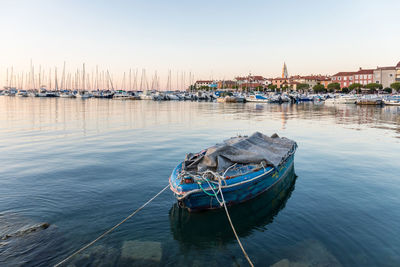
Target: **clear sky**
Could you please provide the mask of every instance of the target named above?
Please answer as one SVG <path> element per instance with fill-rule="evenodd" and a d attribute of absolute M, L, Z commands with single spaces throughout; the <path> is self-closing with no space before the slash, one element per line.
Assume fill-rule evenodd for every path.
<path fill-rule="evenodd" d="M 280 76 L 284 60 L 288 66 L 289 74 L 333 74 L 339 71 L 349 71 L 364 68 L 393 65 L 400 61 L 400 0 L 321 1 L 302 1 L 298 0 L 262 1 L 208 0 L 194 1 L 184 0 L 180 1 L 168 0 L 121 1 L 31 0 L 0 0 L 0 84 L 4 83 L 6 68 L 14 67 L 15 71 L 29 71 L 30 59 L 36 66 L 59 67 L 66 61 L 68 70 L 74 70 L 85 62 L 89 72 L 97 65 L 102 69 L 108 69 L 113 73 L 121 73 L 132 68 L 145 69 L 150 73 L 157 69 L 165 81 L 167 70 L 193 72 L 196 79 L 230 79 L 236 75 L 257 74 L 269 77 Z"/>

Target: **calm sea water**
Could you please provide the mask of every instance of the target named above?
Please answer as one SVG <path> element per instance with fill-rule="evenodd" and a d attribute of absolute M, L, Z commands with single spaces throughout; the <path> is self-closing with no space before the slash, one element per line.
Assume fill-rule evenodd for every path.
<path fill-rule="evenodd" d="M 284 259 L 294 263 L 307 263 L 317 266 L 400 266 L 400 107 L 363 107 L 348 105 L 335 106 L 306 104 L 292 105 L 133 101 L 0 97 L 0 266 L 48 266 L 58 262 L 121 220 L 167 185 L 170 173 L 188 152 L 196 152 L 229 137 L 259 131 L 270 135 L 274 133 L 296 140 L 299 146 L 295 159 L 296 182 L 288 194 L 273 202 L 262 197 L 230 209 L 233 222 L 250 257 L 257 266 L 268 266 Z M 246 262 L 232 233 L 224 213 L 220 211 L 191 214 L 179 209 L 172 193 L 168 190 L 138 214 L 115 231 L 67 264 L 71 266 L 123 266 L 152 264 L 163 266 L 246 266 Z M 49 228 L 28 232 L 43 221 L 51 224 Z"/>

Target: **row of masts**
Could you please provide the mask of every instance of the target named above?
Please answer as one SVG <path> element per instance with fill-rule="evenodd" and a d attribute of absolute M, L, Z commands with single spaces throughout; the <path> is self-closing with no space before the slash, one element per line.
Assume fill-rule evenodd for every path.
<path fill-rule="evenodd" d="M 13 67 L 6 69 L 5 87 L 11 88 L 15 88 L 19 90 L 39 90 L 44 89 L 52 91 L 73 90 L 86 90 L 90 91 L 97 90 L 117 90 L 136 91 L 159 90 L 179 90 L 183 91 L 188 89 L 194 82 L 194 74 L 185 72 L 176 72 L 176 80 L 169 69 L 166 83 L 164 87 L 156 70 L 148 79 L 145 68 L 139 74 L 138 69 L 133 70 L 131 69 L 127 72 L 123 72 L 120 79 L 114 79 L 114 76 L 107 70 L 99 70 L 98 65 L 91 73 L 87 73 L 85 69 L 85 64 L 82 65 L 82 69 L 77 69 L 73 72 L 66 72 L 66 65 L 64 61 L 62 72 L 59 73 L 57 67 L 45 69 L 41 66 L 35 69 L 34 65 L 31 63 L 29 72 L 23 72 L 15 73 Z"/>

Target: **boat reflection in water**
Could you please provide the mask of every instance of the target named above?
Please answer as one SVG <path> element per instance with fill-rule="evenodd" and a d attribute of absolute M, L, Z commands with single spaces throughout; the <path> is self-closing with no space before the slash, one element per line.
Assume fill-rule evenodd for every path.
<path fill-rule="evenodd" d="M 179 207 L 178 203 L 175 203 L 170 210 L 169 215 L 171 229 L 174 239 L 184 244 L 210 247 L 210 242 L 214 241 L 219 244 L 235 240 L 235 238 L 226 216 L 224 209 L 220 209 L 197 213 L 189 213 L 186 209 Z M 287 179 L 284 179 L 281 184 L 253 199 L 238 205 L 232 206 L 228 208 L 232 221 L 239 236 L 244 237 L 250 235 L 254 229 L 263 227 L 272 222 L 274 217 L 283 209 L 293 190 L 294 190 L 296 177 L 293 165 L 287 176 Z"/>

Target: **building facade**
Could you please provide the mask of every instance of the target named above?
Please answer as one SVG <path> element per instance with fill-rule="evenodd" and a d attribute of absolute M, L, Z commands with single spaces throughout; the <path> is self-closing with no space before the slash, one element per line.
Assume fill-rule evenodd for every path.
<path fill-rule="evenodd" d="M 212 84 L 214 84 L 214 81 L 210 80 L 199 80 L 195 82 L 195 88 L 197 89 L 203 87 L 211 87 Z"/>
<path fill-rule="evenodd" d="M 349 86 L 349 85 L 353 84 L 353 77 L 355 73 L 356 72 L 339 72 L 335 74 L 331 77 L 332 83 L 338 83 L 340 84 L 340 88 L 344 88 Z"/>
<path fill-rule="evenodd" d="M 374 81 L 375 83 L 382 84 L 383 88 L 390 87 L 391 84 L 395 82 L 396 82 L 396 77 L 397 71 L 395 66 L 391 67 L 378 67 L 373 71 Z"/>
<path fill-rule="evenodd" d="M 358 83 L 362 85 L 366 85 L 370 83 L 374 83 L 374 70 L 372 69 L 364 69 L 360 68 L 359 71 L 355 72 L 354 75 L 353 79 L 354 83 Z"/>
<path fill-rule="evenodd" d="M 331 78 L 327 76 L 319 75 L 311 75 L 307 76 L 295 76 L 291 77 L 293 80 L 299 83 L 308 84 L 310 87 L 311 88 L 314 86 L 318 84 L 322 84 L 326 89 L 331 80 Z"/>
<path fill-rule="evenodd" d="M 398 62 L 398 64 L 396 66 L 396 82 L 400 82 L 400 62 Z"/>

